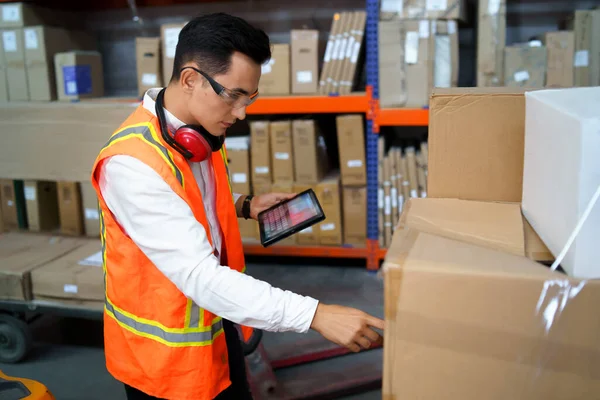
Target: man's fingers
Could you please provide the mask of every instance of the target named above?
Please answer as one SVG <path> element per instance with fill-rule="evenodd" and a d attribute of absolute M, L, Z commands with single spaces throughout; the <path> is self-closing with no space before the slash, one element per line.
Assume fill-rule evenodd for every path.
<path fill-rule="evenodd" d="M 362 334 L 368 338 L 371 342 L 377 342 L 379 341 L 381 337 L 379 333 L 376 332 L 369 328 L 365 328 L 362 332 Z"/>
<path fill-rule="evenodd" d="M 367 323 L 368 325 L 381 330 L 384 330 L 385 326 L 385 324 L 384 320 L 374 317 L 369 315 L 367 318 Z"/>
<path fill-rule="evenodd" d="M 347 347 L 350 351 L 355 352 L 355 353 L 360 352 L 360 346 L 355 343 L 353 343 L 347 346 Z"/>
<path fill-rule="evenodd" d="M 361 337 L 356 340 L 356 341 L 360 346 L 363 349 L 369 349 L 372 345 L 371 340 L 365 337 Z"/>

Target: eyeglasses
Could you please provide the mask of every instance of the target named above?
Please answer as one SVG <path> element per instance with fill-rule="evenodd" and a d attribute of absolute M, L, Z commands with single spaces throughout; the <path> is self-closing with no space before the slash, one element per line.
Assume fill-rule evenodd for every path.
<path fill-rule="evenodd" d="M 248 95 L 239 91 L 229 89 L 220 84 L 204 72 L 192 66 L 181 68 L 180 72 L 186 69 L 192 69 L 207 79 L 207 80 L 216 94 L 220 96 L 228 105 L 234 108 L 240 108 L 249 106 L 258 98 L 258 90 L 252 94 Z"/>

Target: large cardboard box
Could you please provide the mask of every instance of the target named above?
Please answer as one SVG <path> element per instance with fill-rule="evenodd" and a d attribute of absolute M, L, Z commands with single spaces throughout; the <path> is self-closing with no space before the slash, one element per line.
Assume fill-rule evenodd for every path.
<path fill-rule="evenodd" d="M 382 17 L 387 19 L 391 16 L 398 16 L 403 19 L 433 19 L 466 20 L 466 4 L 464 0 L 382 0 L 381 7 Z"/>
<path fill-rule="evenodd" d="M 104 94 L 104 82 L 102 61 L 101 54 L 95 51 L 70 51 L 72 52 L 57 53 L 54 58 L 56 73 L 56 79 L 58 95 L 58 100 L 65 101 L 79 100 L 87 98 L 102 97 Z"/>
<path fill-rule="evenodd" d="M 486 209 L 472 214 L 473 202 L 464 202 L 463 210 L 450 231 L 444 219 L 453 216 L 438 207 L 434 213 L 422 211 L 413 216 L 411 207 L 429 199 L 411 199 L 384 262 L 385 278 L 385 316 L 386 320 L 383 385 L 383 397 L 390 399 L 415 398 L 439 399 L 444 398 L 462 398 L 511 399 L 522 398 L 538 400 L 593 397 L 600 392 L 600 381 L 595 373 L 600 365 L 598 359 L 588 356 L 600 352 L 600 326 L 593 307 L 600 299 L 600 282 L 573 279 L 522 256 L 507 251 L 505 246 L 522 248 L 523 227 L 518 204 L 508 205 L 488 203 Z M 427 223 L 433 231 L 420 228 L 420 222 Z"/>
<path fill-rule="evenodd" d="M 596 193 L 600 190 L 600 134 L 600 87 L 552 90 L 526 93 L 525 151 L 523 185 L 523 211 L 529 222 L 556 257 L 562 251 Z M 561 266 L 571 276 L 584 279 L 600 279 L 600 265 L 597 261 L 597 253 L 600 235 L 600 201 L 597 201 L 562 262 Z"/>
<path fill-rule="evenodd" d="M 4 51 L 3 40 L 0 40 L 0 103 L 4 103 L 9 100 L 8 95 L 7 72 L 7 68 Z"/>
<path fill-rule="evenodd" d="M 274 44 L 272 47 L 271 59 L 261 66 L 261 72 L 262 72 L 259 84 L 259 91 L 261 95 L 285 95 L 290 94 L 290 44 Z"/>
<path fill-rule="evenodd" d="M 367 191 L 366 187 L 343 187 L 343 220 L 344 244 L 356 247 L 365 247 L 367 238 L 367 221 L 366 217 L 367 201 Z"/>
<path fill-rule="evenodd" d="M 436 89 L 431 97 L 429 130 L 428 196 L 439 198 L 457 198 L 471 200 L 508 201 L 517 202 L 521 201 L 524 147 L 525 105 L 524 90 L 515 88 L 454 88 L 452 89 Z"/>
<path fill-rule="evenodd" d="M 319 231 L 319 241 L 321 245 L 342 245 L 343 241 L 342 215 L 341 208 L 341 190 L 339 173 L 333 173 L 330 174 L 319 183 L 316 188 L 316 194 L 325 215 L 326 219 L 317 225 Z"/>
<path fill-rule="evenodd" d="M 378 33 L 379 37 L 379 79 L 380 85 L 379 89 L 380 107 L 398 107 L 406 104 L 407 98 L 406 66 L 404 52 L 405 32 L 403 28 L 403 22 L 399 20 L 393 20 L 389 21 L 380 21 Z"/>
<path fill-rule="evenodd" d="M 179 35 L 181 31 L 186 24 L 184 23 L 180 23 L 176 24 L 165 24 L 161 25 L 162 56 L 162 62 L 163 84 L 167 86 L 171 79 L 173 71 L 174 61 Z"/>
<path fill-rule="evenodd" d="M 7 233 L 2 235 L 0 242 L 0 283 L 0 299 L 21 300 L 31 300 L 31 271 L 77 248 L 81 243 L 79 239 L 35 234 L 13 233 Z"/>
<path fill-rule="evenodd" d="M 317 30 L 291 30 L 291 48 L 292 94 L 312 94 L 317 92 L 319 75 L 318 74 L 318 40 L 319 34 Z"/>
<path fill-rule="evenodd" d="M 89 237 L 98 237 L 100 234 L 100 217 L 98 199 L 96 192 L 90 181 L 80 182 L 80 187 L 82 200 L 83 214 L 84 234 Z"/>
<path fill-rule="evenodd" d="M 239 194 L 251 194 L 250 167 L 250 136 L 243 136 L 241 137 L 228 137 L 225 141 L 225 147 L 227 152 L 228 162 L 228 169 L 231 183 L 232 191 Z"/>
<path fill-rule="evenodd" d="M 251 155 L 250 159 L 252 168 L 252 185 L 265 184 L 272 184 L 271 151 L 271 141 L 269 131 L 269 121 L 250 121 L 251 143 L 250 147 Z"/>
<path fill-rule="evenodd" d="M 319 244 L 319 234 L 320 230 L 318 225 L 309 227 L 301 231 L 296 234 L 296 243 L 299 245 L 315 246 Z M 300 193 L 305 191 L 311 189 L 317 194 L 316 185 L 294 183 L 293 188 L 293 193 Z"/>
<path fill-rule="evenodd" d="M 31 280 L 33 299 L 38 297 L 58 299 L 104 300 L 104 280 L 102 264 L 102 246 L 100 240 L 81 240 L 81 246 L 70 252 L 36 269 L 31 272 Z"/>
<path fill-rule="evenodd" d="M 361 115 L 341 115 L 336 117 L 336 121 L 338 142 L 340 162 L 342 185 L 347 186 L 362 186 L 366 185 L 366 168 L 365 137 L 363 123 L 363 119 Z"/>
<path fill-rule="evenodd" d="M 59 210 L 61 230 L 62 234 L 78 236 L 83 234 L 83 226 L 82 203 L 80 187 L 78 182 L 59 181 L 58 184 L 58 190 Z"/>
<path fill-rule="evenodd" d="M 292 141 L 292 127 L 290 119 L 285 121 L 275 121 L 270 123 L 270 128 L 271 155 L 272 159 L 271 163 L 273 171 L 273 182 L 280 183 L 292 183 L 294 180 L 294 155 Z"/>
<path fill-rule="evenodd" d="M 315 121 L 310 119 L 305 119 L 301 120 L 292 120 L 292 129 L 294 156 L 294 164 L 295 182 L 305 184 L 316 184 L 322 179 L 329 169 L 329 160 L 327 154 L 327 150 L 324 139 L 318 130 Z"/>
<path fill-rule="evenodd" d="M 26 203 L 27 217 L 28 227 L 30 231 L 53 231 L 59 227 L 58 195 L 57 190 L 57 186 L 55 182 L 43 181 L 24 181 L 24 196 Z"/>
<path fill-rule="evenodd" d="M 148 89 L 163 86 L 163 76 L 161 68 L 162 64 L 160 46 L 160 37 L 136 37 L 136 63 L 138 86 L 138 96 L 142 97 Z"/>
<path fill-rule="evenodd" d="M 596 86 L 600 85 L 600 9 L 595 10 L 579 10 L 575 11 L 574 25 L 575 37 L 575 55 L 574 59 L 575 77 L 575 86 Z"/>
<path fill-rule="evenodd" d="M 536 47 L 532 47 L 528 45 L 518 45 L 505 47 L 505 53 L 504 82 L 507 87 L 518 87 L 539 88 L 544 87 L 546 74 L 547 54 L 546 47 L 542 46 Z"/>
<path fill-rule="evenodd" d="M 547 50 L 547 60 L 546 87 L 572 87 L 574 84 L 574 55 L 575 39 L 574 32 L 570 31 L 558 31 L 556 32 L 548 32 L 545 36 L 545 43 Z"/>
<path fill-rule="evenodd" d="M 6 67 L 8 94 L 9 101 L 29 101 L 29 95 L 26 72 L 25 65 L 25 57 L 23 29 L 11 29 L 2 32 L 4 56 Z"/>
<path fill-rule="evenodd" d="M 10 230 L 27 229 L 27 215 L 26 204 L 24 194 L 24 185 L 22 180 L 4 180 L 0 180 L 0 197 L 2 201 L 2 217 L 5 229 Z"/>
<path fill-rule="evenodd" d="M 504 49 L 506 42 L 506 0 L 478 0 L 477 59 L 477 86 L 482 87 L 494 87 L 503 86 L 504 69 Z"/>

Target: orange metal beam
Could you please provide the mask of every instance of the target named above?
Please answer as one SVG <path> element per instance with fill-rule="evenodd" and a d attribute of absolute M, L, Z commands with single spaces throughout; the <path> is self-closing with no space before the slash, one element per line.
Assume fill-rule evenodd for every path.
<path fill-rule="evenodd" d="M 247 108 L 248 115 L 269 114 L 300 114 L 323 113 L 367 113 L 369 106 L 368 99 L 366 93 L 359 93 L 355 94 L 342 96 L 289 96 L 267 97 L 259 97 L 256 102 Z"/>
<path fill-rule="evenodd" d="M 378 115 L 378 126 L 428 126 L 429 120 L 429 111 L 426 109 L 420 109 L 384 108 L 380 108 Z"/>
<path fill-rule="evenodd" d="M 265 248 L 261 245 L 245 244 L 244 249 L 245 255 L 266 256 L 276 255 L 283 256 L 325 257 L 332 258 L 367 258 L 367 248 L 338 247 L 320 246 L 291 246 L 275 245 Z"/>

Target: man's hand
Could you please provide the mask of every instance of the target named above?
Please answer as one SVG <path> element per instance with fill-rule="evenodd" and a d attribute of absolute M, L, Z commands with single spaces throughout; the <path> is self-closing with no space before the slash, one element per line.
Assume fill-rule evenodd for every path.
<path fill-rule="evenodd" d="M 269 193 L 267 194 L 259 195 L 254 197 L 251 201 L 250 208 L 250 215 L 252 219 L 257 220 L 259 213 L 282 201 L 295 197 L 297 195 L 294 193 L 290 194 L 286 193 Z"/>
<path fill-rule="evenodd" d="M 320 303 L 314 316 L 311 328 L 318 332 L 327 339 L 337 344 L 345 347 L 354 352 L 358 352 L 362 349 L 367 349 L 373 345 L 382 343 L 382 336 L 371 328 L 384 329 L 384 321 L 356 309 L 337 305 L 328 305 Z"/>

